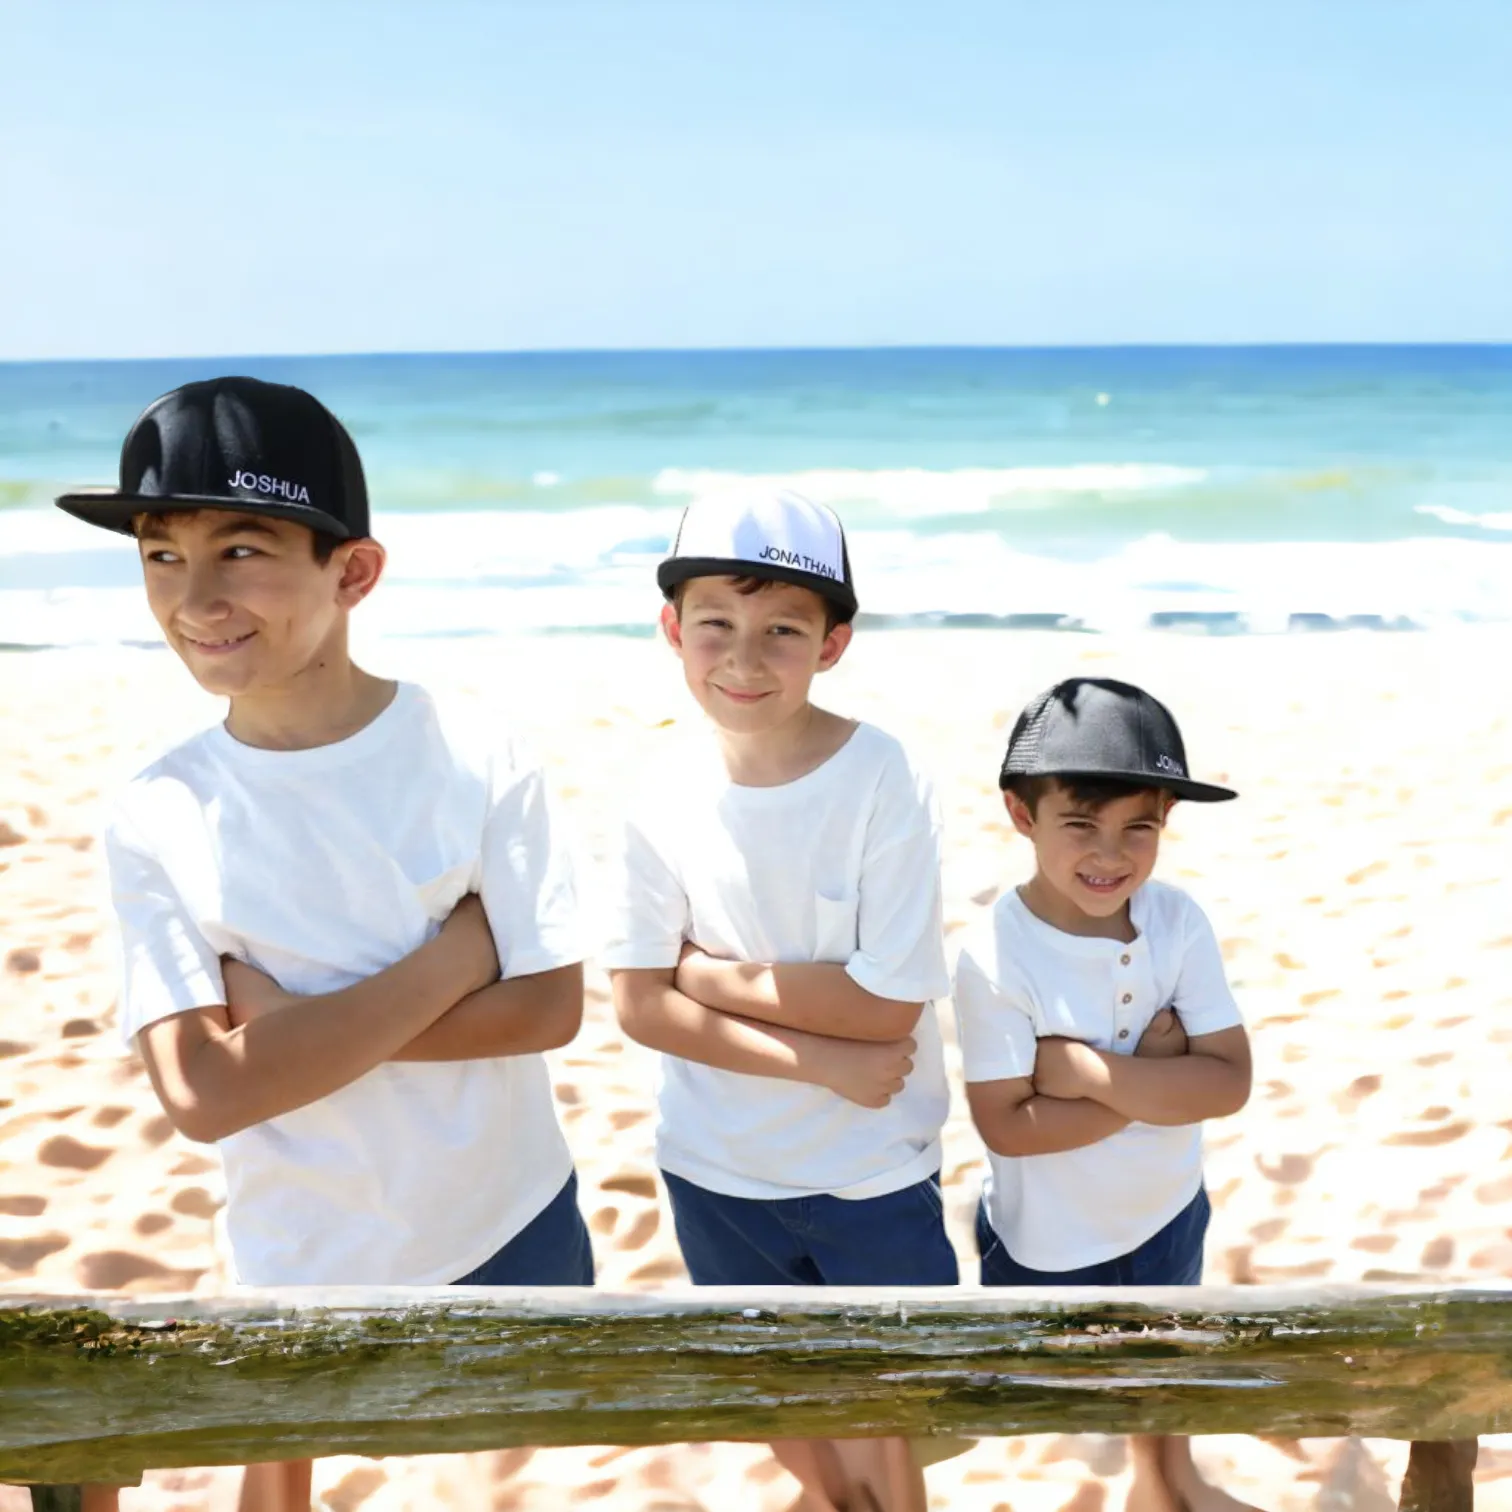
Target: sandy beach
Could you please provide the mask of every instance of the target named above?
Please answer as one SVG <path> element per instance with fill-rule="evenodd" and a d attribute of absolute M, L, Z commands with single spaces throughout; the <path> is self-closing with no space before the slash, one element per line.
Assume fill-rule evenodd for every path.
<path fill-rule="evenodd" d="M 1512 939 L 1506 876 L 1512 851 L 1512 635 L 1493 630 L 1234 638 L 863 630 L 842 667 L 820 684 L 820 701 L 902 735 L 938 781 L 947 822 L 946 915 L 953 936 L 1026 872 L 1028 848 L 1011 836 L 996 794 L 996 769 L 1012 716 L 1040 687 L 1073 672 L 1129 677 L 1174 705 L 1198 774 L 1237 786 L 1239 804 L 1176 810 L 1157 874 L 1191 889 L 1213 918 L 1255 1044 L 1255 1096 L 1241 1116 L 1209 1128 L 1209 1281 L 1318 1280 L 1486 1281 L 1512 1274 L 1512 1124 L 1505 1097 L 1512 1063 Z M 177 1137 L 114 1032 L 112 939 L 97 838 L 104 796 L 156 749 L 217 715 L 166 651 L 0 654 L 0 1291 L 214 1291 L 226 1285 L 213 1242 L 221 1193 L 215 1152 Z M 566 635 L 533 639 L 389 642 L 360 649 L 370 669 L 454 688 L 495 708 L 539 750 L 576 826 L 590 900 L 609 846 L 621 787 L 673 722 L 694 717 L 670 653 L 649 641 Z M 439 1508 L 763 1511 L 788 1507 L 796 1487 L 759 1446 L 719 1445 L 640 1450 L 580 1449 L 384 1461 L 329 1460 L 317 1468 L 319 1504 L 336 1512 Z M 605 1287 L 653 1287 L 684 1277 L 652 1159 L 651 1065 L 615 1028 L 602 972 L 592 969 L 583 1033 L 551 1060 Z M 1121 1441 L 1086 1436 L 987 1441 L 929 1470 L 931 1505 L 954 1512 L 1098 1512 L 1120 1506 L 1128 1472 Z M 1233 1494 L 1264 1508 L 1378 1511 L 1394 1503 L 1405 1444 L 1212 1438 L 1198 1442 L 1198 1463 Z M 968 1276 L 976 1275 L 969 1228 L 982 1152 L 966 1116 L 948 1004 L 938 1004 L 956 1082 L 944 1164 L 949 1221 Z M 122 1497 L 127 1512 L 222 1512 L 234 1505 L 236 1471 L 159 1472 Z M 1512 1509 L 1512 1447 L 1489 1442 L 1480 1457 L 1480 1506 Z M 24 1491 L 0 1488 L 0 1512 L 29 1506 Z"/>

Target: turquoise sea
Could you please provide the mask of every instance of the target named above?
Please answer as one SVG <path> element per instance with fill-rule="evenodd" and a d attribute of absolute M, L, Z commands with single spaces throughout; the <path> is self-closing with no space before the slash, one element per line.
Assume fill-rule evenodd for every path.
<path fill-rule="evenodd" d="M 353 430 L 367 467 L 378 533 L 392 553 L 389 578 L 364 612 L 385 635 L 472 635 L 524 628 L 649 629 L 659 605 L 652 570 L 688 500 L 712 490 L 780 482 L 837 507 L 848 528 L 863 613 L 890 621 L 1118 629 L 1148 625 L 1216 632 L 1425 627 L 1512 618 L 1512 346 L 862 350 L 430 355 L 0 365 L 0 644 L 42 645 L 151 641 L 132 545 L 63 517 L 49 502 L 61 486 L 113 481 L 119 444 L 133 416 L 155 396 L 187 379 L 234 371 L 302 385 L 319 395 Z"/>

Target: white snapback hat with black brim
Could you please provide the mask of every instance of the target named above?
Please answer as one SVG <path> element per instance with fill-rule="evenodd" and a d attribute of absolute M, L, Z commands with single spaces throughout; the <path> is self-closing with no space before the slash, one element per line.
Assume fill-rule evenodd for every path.
<path fill-rule="evenodd" d="M 840 611 L 842 623 L 855 617 L 857 602 L 843 528 L 834 511 L 789 491 L 698 500 L 686 509 L 669 556 L 658 565 L 657 582 L 669 600 L 679 585 L 695 577 L 718 576 L 762 578 L 807 587 L 827 599 Z"/>

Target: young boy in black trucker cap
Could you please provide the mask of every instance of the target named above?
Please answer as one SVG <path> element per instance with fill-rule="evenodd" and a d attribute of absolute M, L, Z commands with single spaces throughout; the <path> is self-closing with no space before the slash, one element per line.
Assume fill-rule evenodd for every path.
<path fill-rule="evenodd" d="M 894 737 L 811 703 L 812 680 L 839 662 L 851 640 L 856 601 L 842 527 L 831 510 L 786 493 L 691 505 L 657 578 L 667 600 L 661 625 L 707 722 L 689 734 L 674 733 L 627 819 L 617 918 L 606 955 L 619 1019 L 629 1037 L 662 1053 L 657 1146 L 684 1260 L 695 1283 L 718 1285 L 951 1285 L 959 1276 L 943 1223 L 939 1176 L 948 1093 L 933 1000 L 947 992 L 939 874 L 940 823 L 932 791 Z"/>
<path fill-rule="evenodd" d="M 1113 1286 L 1198 1284 L 1210 1207 L 1202 1181 L 1201 1123 L 1238 1112 L 1250 1095 L 1249 1044 L 1212 929 L 1198 905 L 1178 888 L 1151 879 L 1166 818 L 1175 801 L 1216 802 L 1234 798 L 1232 790 L 1190 779 L 1181 735 L 1170 712 L 1146 692 L 1122 682 L 1078 677 L 1057 685 L 1028 705 L 1014 726 L 999 778 L 1010 821 L 1034 847 L 1035 869 L 1029 882 L 1006 891 L 960 953 L 953 981 L 969 1107 L 989 1153 L 989 1173 L 976 1222 L 983 1285 Z M 1200 1488 L 1183 1439 L 1136 1443 L 1136 1471 L 1190 1499 Z"/>
<path fill-rule="evenodd" d="M 380 580 L 385 553 L 372 537 L 361 461 L 344 427 L 308 393 L 251 379 L 225 378 L 186 385 L 151 405 L 125 439 L 118 490 L 69 494 L 57 502 L 81 520 L 136 536 L 149 604 L 167 641 L 202 687 L 230 700 L 225 721 L 167 752 L 129 783 L 110 820 L 105 847 L 125 955 L 120 1031 L 140 1052 L 168 1116 L 189 1139 L 218 1143 L 228 1184 L 225 1223 L 236 1280 L 245 1285 L 591 1284 L 593 1261 L 541 1051 L 568 1043 L 581 1023 L 582 973 L 572 869 L 538 767 L 514 744 L 416 687 L 374 677 L 350 660 L 347 618 Z M 243 1506 L 308 1506 L 309 1467 L 258 1468 L 259 1489 Z"/>

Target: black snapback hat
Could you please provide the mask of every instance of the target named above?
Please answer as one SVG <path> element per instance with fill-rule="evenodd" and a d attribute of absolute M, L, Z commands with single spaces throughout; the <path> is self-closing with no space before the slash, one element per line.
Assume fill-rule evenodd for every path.
<path fill-rule="evenodd" d="M 348 432 L 326 408 L 302 389 L 244 377 L 225 377 L 187 384 L 154 401 L 135 422 L 122 446 L 119 489 L 80 490 L 57 497 L 58 506 L 88 523 L 130 535 L 135 514 L 215 508 L 287 519 L 344 539 L 366 537 L 370 532 L 367 491 L 358 452 Z"/>
<path fill-rule="evenodd" d="M 1159 701 L 1135 686 L 1114 680 L 1075 678 L 1061 682 L 1034 700 L 1016 720 L 998 782 L 1005 789 L 1013 777 L 1085 777 L 1120 780 L 1169 791 L 1181 798 L 1199 802 L 1220 802 L 1237 797 L 1230 788 L 1194 781 L 1189 777 L 1185 747 L 1174 717 Z"/>
<path fill-rule="evenodd" d="M 792 583 L 815 591 L 835 605 L 843 622 L 851 620 L 857 611 L 857 601 L 843 528 L 834 511 L 788 490 L 762 494 L 737 494 L 697 501 L 686 508 L 669 556 L 658 565 L 656 580 L 669 600 L 679 584 L 700 576 L 754 577 Z"/>

